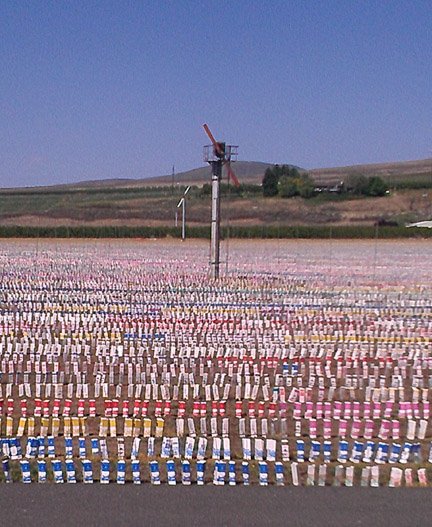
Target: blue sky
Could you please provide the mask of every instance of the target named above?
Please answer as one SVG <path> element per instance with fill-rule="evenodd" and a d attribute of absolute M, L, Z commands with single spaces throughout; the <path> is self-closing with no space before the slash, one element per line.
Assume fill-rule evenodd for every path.
<path fill-rule="evenodd" d="M 42 1 L 1 1 L 0 8 L 0 186 L 40 185 L 93 179 L 150 177 L 170 173 L 173 164 L 178 172 L 202 165 L 202 145 L 208 142 L 200 125 L 207 121 L 217 138 L 239 145 L 239 159 L 291 163 L 307 168 L 431 157 L 432 89 L 432 5 L 431 1 L 262 1 Z"/>

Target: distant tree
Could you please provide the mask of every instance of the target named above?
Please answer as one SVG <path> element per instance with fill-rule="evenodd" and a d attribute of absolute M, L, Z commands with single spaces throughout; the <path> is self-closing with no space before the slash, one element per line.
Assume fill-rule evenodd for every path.
<path fill-rule="evenodd" d="M 300 176 L 300 177 L 296 179 L 297 184 L 298 194 L 303 198 L 312 198 L 315 194 L 315 187 L 313 179 L 311 178 L 309 174 L 305 173 Z"/>
<path fill-rule="evenodd" d="M 298 195 L 304 198 L 310 198 L 315 194 L 314 187 L 314 183 L 311 177 L 307 173 L 301 174 L 296 170 L 287 174 L 282 176 L 279 181 L 278 188 L 279 195 L 284 198 L 290 198 Z M 296 177 L 292 176 L 297 173 Z"/>
<path fill-rule="evenodd" d="M 288 165 L 274 165 L 274 166 L 266 170 L 262 183 L 263 195 L 266 196 L 275 196 L 279 194 L 282 197 L 287 198 L 298 195 L 302 195 L 304 197 L 311 197 L 314 193 L 314 186 L 313 181 L 308 174 L 301 172 L 296 168 Z"/>
<path fill-rule="evenodd" d="M 278 193 L 281 197 L 286 198 L 294 197 L 299 194 L 297 183 L 297 179 L 287 176 L 289 175 L 284 175 L 279 179 L 278 188 Z"/>
<path fill-rule="evenodd" d="M 367 194 L 370 196 L 384 196 L 388 190 L 388 186 L 385 181 L 381 178 L 377 176 L 373 176 L 368 179 Z"/>
<path fill-rule="evenodd" d="M 284 166 L 285 170 L 284 171 L 284 175 L 286 175 L 289 177 L 296 179 L 301 177 L 301 175 L 298 169 L 294 167 L 289 167 L 285 165 Z"/>
<path fill-rule="evenodd" d="M 202 185 L 201 192 L 200 191 L 201 196 L 207 196 L 211 194 L 211 184 L 206 183 Z"/>
<path fill-rule="evenodd" d="M 268 168 L 265 172 L 262 182 L 262 187 L 264 197 L 270 197 L 278 195 L 278 185 L 280 174 L 278 165 L 274 165 L 276 166 L 272 168 Z"/>
<path fill-rule="evenodd" d="M 352 173 L 347 177 L 346 182 L 346 186 L 347 190 L 355 194 L 360 195 L 367 195 L 369 183 L 367 178 L 363 174 L 357 173 Z"/>

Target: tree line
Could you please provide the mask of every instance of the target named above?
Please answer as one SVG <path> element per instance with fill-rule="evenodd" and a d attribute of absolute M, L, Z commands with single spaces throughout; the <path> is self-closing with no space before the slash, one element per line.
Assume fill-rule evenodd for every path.
<path fill-rule="evenodd" d="M 283 198 L 287 198 L 298 196 L 305 198 L 310 198 L 323 191 L 331 191 L 341 193 L 350 193 L 355 195 L 372 196 L 382 196 L 386 194 L 388 190 L 388 186 L 384 180 L 377 176 L 367 177 L 362 174 L 353 173 L 348 176 L 345 181 L 331 188 L 322 187 L 318 187 L 312 177 L 306 171 L 301 171 L 295 167 L 287 165 L 276 165 L 266 170 L 262 182 L 262 190 L 264 197 L 270 197 L 279 196 Z"/>
<path fill-rule="evenodd" d="M 320 225 L 302 225 L 298 226 L 282 225 L 252 225 L 248 226 L 241 226 L 221 227 L 221 238 L 328 238 L 403 238 L 432 237 L 432 229 L 421 229 L 391 226 L 376 226 L 352 225 L 342 226 Z M 50 227 L 28 226 L 0 226 L 0 238 L 181 238 L 181 228 L 162 226 L 147 227 L 143 226 L 68 226 Z M 187 228 L 187 238 L 210 238 L 210 226 L 192 226 Z"/>

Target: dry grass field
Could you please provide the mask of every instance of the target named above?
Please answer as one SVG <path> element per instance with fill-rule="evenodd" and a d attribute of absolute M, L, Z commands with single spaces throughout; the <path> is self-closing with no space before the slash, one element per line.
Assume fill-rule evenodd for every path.
<path fill-rule="evenodd" d="M 289 199 L 271 198 L 249 195 L 237 197 L 233 194 L 222 198 L 222 224 L 235 226 L 280 225 L 373 225 L 376 221 L 383 219 L 401 224 L 428 219 L 432 216 L 432 189 L 420 190 L 397 190 L 384 197 L 378 198 L 349 198 L 338 196 L 320 196 L 307 200 L 298 197 Z M 102 226 L 106 225 L 127 226 L 174 226 L 179 196 L 170 194 L 155 196 L 137 191 L 133 193 L 101 193 L 78 194 L 72 193 L 52 194 L 2 195 L 0 202 L 0 225 L 49 226 Z M 198 189 L 190 192 L 187 205 L 187 223 L 191 226 L 208 225 L 210 220 L 210 196 L 202 196 Z M 181 222 L 181 212 L 178 212 L 178 222 Z"/>
<path fill-rule="evenodd" d="M 171 176 L 141 180 L 110 180 L 77 184 L 23 189 L 0 189 L 0 225 L 43 226 L 174 226 L 177 210 L 176 206 L 186 185 L 195 185 L 187 197 L 187 221 L 190 226 L 208 225 L 210 218 L 210 196 L 202 192 L 202 185 L 211 181 L 208 167 L 177 175 L 175 185 L 171 188 Z M 317 184 L 331 184 L 344 179 L 352 173 L 361 173 L 367 176 L 379 175 L 388 181 L 390 187 L 399 181 L 418 182 L 426 188 L 391 190 L 390 194 L 381 198 L 371 198 L 332 194 L 320 195 L 308 200 L 301 199 L 263 198 L 259 192 L 245 191 L 239 197 L 234 191 L 222 196 L 222 220 L 224 225 L 243 226 L 316 225 L 372 225 L 380 219 L 401 224 L 428 219 L 432 216 L 431 159 L 422 161 L 312 170 L 312 174 Z M 239 162 L 236 168 L 240 179 L 244 183 L 260 184 L 267 164 Z"/>

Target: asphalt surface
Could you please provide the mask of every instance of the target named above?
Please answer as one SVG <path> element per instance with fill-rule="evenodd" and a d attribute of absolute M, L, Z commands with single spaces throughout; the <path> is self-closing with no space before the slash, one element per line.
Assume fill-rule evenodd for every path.
<path fill-rule="evenodd" d="M 426 526 L 431 524 L 432 502 L 432 489 L 351 488 L 261 487 L 214 487 L 210 485 L 202 487 L 165 486 L 155 487 L 148 484 L 139 486 L 131 484 L 122 487 L 115 484 L 103 486 L 99 484 L 87 485 L 23 484 L 0 484 L 0 515 L 1 525 L 27 526 L 76 525 L 87 526 L 110 525 L 163 526 L 191 525 L 208 526 L 238 525 L 259 526 L 344 526 Z"/>

